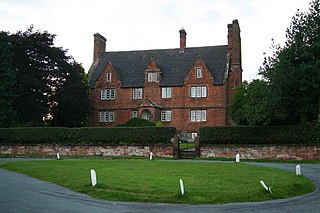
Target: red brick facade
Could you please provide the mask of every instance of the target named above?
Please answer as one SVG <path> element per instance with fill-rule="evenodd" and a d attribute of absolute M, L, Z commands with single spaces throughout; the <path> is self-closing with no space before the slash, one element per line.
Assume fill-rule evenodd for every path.
<path fill-rule="evenodd" d="M 102 58 L 98 58 L 97 52 L 102 51 L 100 45 L 95 41 L 94 53 L 95 61 L 89 72 L 92 84 L 91 103 L 92 111 L 90 123 L 91 126 L 111 127 L 126 122 L 134 116 L 145 118 L 155 121 L 162 120 L 163 126 L 173 126 L 180 130 L 185 130 L 198 131 L 200 126 L 229 125 L 230 121 L 228 117 L 228 107 L 233 95 L 234 87 L 240 84 L 242 80 L 240 28 L 236 19 L 233 23 L 228 25 L 228 43 L 226 53 L 222 58 L 225 60 L 224 70 L 216 71 L 222 73 L 221 81 L 217 83 L 218 76 L 213 76 L 212 65 L 202 58 L 207 57 L 204 53 L 194 56 L 192 63 L 183 77 L 183 84 L 175 83 L 163 83 L 168 76 L 175 76 L 171 72 L 175 72 L 174 68 L 166 68 L 160 56 L 149 59 L 149 63 L 144 64 L 144 74 L 143 85 L 139 86 L 126 86 L 124 81 L 130 82 L 130 78 L 122 73 L 123 68 L 119 68 L 119 64 L 114 64 L 114 62 L 119 62 L 115 59 L 107 59 L 100 72 L 93 80 L 96 70 L 99 68 Z M 176 49 L 179 52 L 176 58 L 182 57 L 190 51 L 185 47 L 186 43 L 186 31 L 180 30 L 180 47 Z M 127 58 L 134 57 L 135 52 L 126 52 Z M 123 53 L 115 51 L 114 55 Z M 142 87 L 142 96 L 139 97 L 141 90 Z M 170 64 L 176 62 L 170 60 Z M 171 49 L 166 52 L 175 51 Z M 144 52 L 137 52 L 141 55 Z M 98 41 L 104 41 L 103 38 Z M 171 58 L 170 54 L 167 58 Z M 135 78 L 134 73 L 132 79 Z"/>

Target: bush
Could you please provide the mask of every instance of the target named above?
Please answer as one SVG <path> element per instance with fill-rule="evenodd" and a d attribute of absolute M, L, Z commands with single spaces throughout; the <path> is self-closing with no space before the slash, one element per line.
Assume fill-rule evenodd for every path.
<path fill-rule="evenodd" d="M 156 128 L 158 127 L 134 127 L 98 128 L 57 128 L 43 127 L 41 128 L 0 128 L 0 143 L 11 144 L 59 144 L 82 145 L 109 145 L 113 144 L 116 145 L 120 144 L 127 145 L 139 145 L 162 144 L 170 144 L 170 139 L 174 137 L 176 129 L 172 127 Z"/>
<path fill-rule="evenodd" d="M 200 138 L 202 144 L 297 144 L 314 143 L 318 143 L 312 136 L 313 132 L 313 128 L 310 128 L 310 126 L 254 126 L 256 127 L 248 126 L 225 126 L 221 127 L 200 127 Z"/>
<path fill-rule="evenodd" d="M 131 119 L 125 123 L 118 125 L 118 127 L 133 127 L 150 126 L 155 126 L 156 124 L 155 122 L 144 119 L 138 118 L 133 118 Z"/>

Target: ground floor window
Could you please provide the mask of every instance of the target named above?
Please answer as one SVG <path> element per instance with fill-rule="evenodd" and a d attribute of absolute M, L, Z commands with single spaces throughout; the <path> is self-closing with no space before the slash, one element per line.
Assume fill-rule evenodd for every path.
<path fill-rule="evenodd" d="M 197 122 L 206 121 L 207 113 L 207 111 L 205 110 L 191 110 L 190 113 L 190 121 L 193 122 Z"/>
<path fill-rule="evenodd" d="M 131 114 L 131 118 L 135 118 L 139 116 L 137 116 L 137 111 L 132 111 Z"/>
<path fill-rule="evenodd" d="M 171 119 L 172 111 L 170 110 L 164 110 L 162 111 L 161 112 L 161 121 L 171 121 Z"/>
<path fill-rule="evenodd" d="M 113 111 L 102 111 L 99 113 L 100 121 L 101 122 L 114 122 L 115 120 L 115 115 Z"/>

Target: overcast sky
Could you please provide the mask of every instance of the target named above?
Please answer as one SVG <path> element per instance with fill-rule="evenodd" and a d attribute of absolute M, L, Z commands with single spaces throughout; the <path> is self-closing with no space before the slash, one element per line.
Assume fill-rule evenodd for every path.
<path fill-rule="evenodd" d="M 263 52 L 270 52 L 271 41 L 273 37 L 276 43 L 283 45 L 285 38 L 285 32 L 297 9 L 307 11 L 309 7 L 308 0 L 0 0 L 0 31 L 8 31 L 12 33 L 20 30 L 25 31 L 32 23 L 36 29 L 45 30 L 57 35 L 55 44 L 69 50 L 68 54 L 73 56 L 75 60 L 83 64 L 87 72 L 93 60 L 93 34 L 97 32 L 107 38 L 106 50 L 110 51 L 179 48 L 179 30 L 183 27 L 187 33 L 187 47 L 227 45 L 227 24 L 231 23 L 233 19 L 238 19 L 241 30 L 242 45 L 243 79 L 248 80 L 259 78 L 257 74 L 263 60 Z"/>

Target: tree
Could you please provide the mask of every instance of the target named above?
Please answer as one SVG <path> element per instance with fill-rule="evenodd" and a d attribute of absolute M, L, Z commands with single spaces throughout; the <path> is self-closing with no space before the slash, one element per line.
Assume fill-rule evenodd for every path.
<path fill-rule="evenodd" d="M 34 31 L 32 25 L 24 32 L 20 31 L 14 34 L 9 35 L 9 42 L 12 52 L 11 58 L 16 72 L 15 83 L 10 89 L 16 95 L 13 102 L 13 106 L 17 113 L 17 121 L 18 125 L 36 126 L 41 126 L 46 123 L 43 121 L 52 120 L 55 115 L 53 114 L 56 107 L 57 119 L 56 125 L 69 126 L 79 126 L 79 123 L 83 122 L 87 116 L 88 104 L 87 82 L 82 81 L 85 75 L 83 69 L 80 64 L 76 63 L 72 57 L 67 55 L 67 51 L 59 47 L 54 46 L 55 35 L 47 32 Z M 67 113 L 67 110 L 71 109 L 70 104 L 76 108 L 77 113 Z"/>
<path fill-rule="evenodd" d="M 55 126 L 76 127 L 83 126 L 84 123 L 89 114 L 89 95 L 88 80 L 83 68 L 81 64 L 74 62 L 71 66 L 70 72 L 68 74 L 63 85 L 61 87 L 57 92 L 55 101 L 56 105 L 53 109 L 53 123 Z"/>
<path fill-rule="evenodd" d="M 16 119 L 16 112 L 13 106 L 13 102 L 16 95 L 12 89 L 14 87 L 16 75 L 14 67 L 13 68 L 12 54 L 10 46 L 8 34 L 4 32 L 0 32 L 0 127 L 9 127 L 13 125 Z"/>
<path fill-rule="evenodd" d="M 66 51 L 61 48 L 54 47 L 54 43 L 55 35 L 51 34 L 47 32 L 33 31 L 33 26 L 31 26 L 24 32 L 20 31 L 10 36 L 13 54 L 13 60 L 17 73 L 17 82 L 14 88 L 13 88 L 18 95 L 14 102 L 19 122 L 24 124 L 36 126 L 43 124 L 43 119 L 48 113 L 51 107 L 52 99 L 63 83 L 67 72 L 70 57 L 66 56 Z"/>
<path fill-rule="evenodd" d="M 273 55 L 265 58 L 263 66 L 260 70 L 260 73 L 268 83 L 274 95 L 278 97 L 277 105 L 282 108 L 287 120 L 291 123 L 298 123 L 306 121 L 312 121 L 316 120 L 320 121 L 320 33 L 320 0 L 313 0 L 310 4 L 309 12 L 302 12 L 298 11 L 292 19 L 290 26 L 287 30 L 286 35 L 287 40 L 284 47 L 277 46 L 273 45 Z"/>
<path fill-rule="evenodd" d="M 235 93 L 230 107 L 230 113 L 231 117 L 237 124 L 242 125 L 248 125 L 252 126 L 261 125 L 268 125 L 277 120 L 277 119 L 281 119 L 281 114 L 275 106 L 276 101 L 276 97 L 272 95 L 268 85 L 266 81 L 260 80 L 254 80 L 249 83 L 245 81 L 240 86 L 235 89 Z"/>

